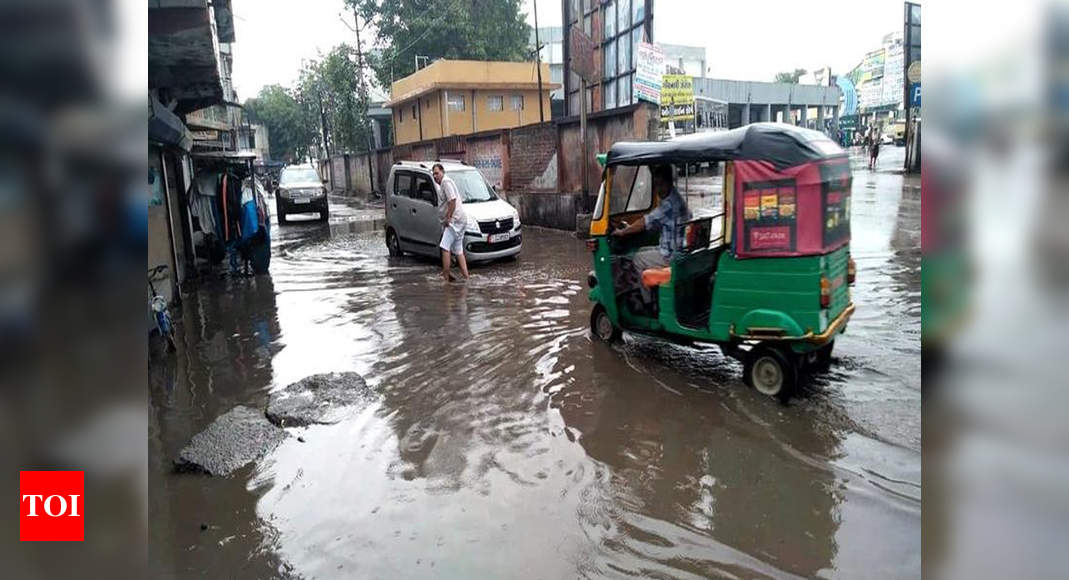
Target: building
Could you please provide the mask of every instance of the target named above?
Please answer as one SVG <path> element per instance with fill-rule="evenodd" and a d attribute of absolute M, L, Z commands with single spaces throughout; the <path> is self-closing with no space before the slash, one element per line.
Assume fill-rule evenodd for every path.
<path fill-rule="evenodd" d="M 904 70 L 903 33 L 897 30 L 884 36 L 879 47 L 867 53 L 858 65 L 845 75 L 854 89 L 857 101 L 856 112 L 849 120 L 850 125 L 861 128 L 884 124 L 903 118 L 904 113 L 903 104 L 904 93 L 903 76 Z"/>
<path fill-rule="evenodd" d="M 837 127 L 840 101 L 840 89 L 837 85 L 827 86 L 694 78 L 694 93 L 697 100 L 708 100 L 717 105 L 714 110 L 726 115 L 727 128 L 735 128 L 754 122 L 784 122 L 830 133 Z M 716 122 L 705 123 L 717 127 Z"/>
<path fill-rule="evenodd" d="M 195 273 L 196 254 L 192 238 L 186 193 L 196 175 L 190 153 L 195 148 L 234 147 L 236 125 L 231 111 L 223 105 L 234 96 L 229 80 L 230 46 L 235 40 L 231 0 L 153 0 L 148 7 L 148 166 L 150 198 L 148 212 L 148 265 L 166 264 L 169 268 L 170 281 L 158 285 L 157 290 L 169 300 L 176 296 L 177 287 Z"/>
<path fill-rule="evenodd" d="M 585 97 L 588 113 L 629 106 L 635 102 L 632 88 L 636 67 L 636 48 L 641 42 L 653 43 L 652 0 L 618 0 L 606 2 L 587 0 L 571 0 L 563 3 L 563 38 L 569 39 L 572 29 L 580 30 L 593 41 L 593 61 L 597 79 L 587 85 Z M 578 74 L 571 70 L 566 70 L 563 78 L 567 117 L 580 114 L 580 95 L 582 83 Z M 568 63 L 570 47 L 568 42 L 564 42 L 564 62 Z"/>
<path fill-rule="evenodd" d="M 554 90 L 550 94 L 553 117 L 561 117 L 565 116 L 563 82 L 564 66 L 563 28 L 558 26 L 556 27 L 539 27 L 537 41 L 542 44 L 540 56 L 541 62 L 548 63 L 550 70 L 549 81 L 561 86 Z M 536 44 L 535 33 L 533 29 L 530 38 L 530 45 L 533 51 Z"/>
<path fill-rule="evenodd" d="M 664 52 L 664 61 L 666 69 L 670 66 L 672 70 L 666 72 L 676 72 L 697 78 L 704 78 L 708 70 L 706 63 L 706 47 L 700 47 L 658 43 L 658 47 Z"/>
<path fill-rule="evenodd" d="M 559 86 L 549 81 L 550 71 L 548 63 L 541 64 L 543 82 L 540 96 L 535 63 L 446 60 L 442 59 L 392 84 L 390 101 L 385 105 L 393 111 L 394 143 L 398 145 L 453 135 L 462 135 L 531 124 L 552 118 L 550 92 Z"/>

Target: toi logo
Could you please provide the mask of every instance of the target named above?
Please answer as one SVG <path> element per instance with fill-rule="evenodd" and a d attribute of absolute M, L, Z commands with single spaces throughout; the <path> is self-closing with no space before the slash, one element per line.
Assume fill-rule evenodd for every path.
<path fill-rule="evenodd" d="M 84 471 L 20 471 L 20 541 L 84 541 Z"/>

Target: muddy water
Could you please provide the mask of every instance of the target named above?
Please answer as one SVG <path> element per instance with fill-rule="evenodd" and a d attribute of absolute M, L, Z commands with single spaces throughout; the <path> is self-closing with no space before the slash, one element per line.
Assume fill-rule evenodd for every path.
<path fill-rule="evenodd" d="M 870 172 L 855 161 L 853 251 L 859 267 L 855 319 L 836 347 L 836 367 L 785 408 L 742 385 L 739 365 L 712 347 L 695 350 L 632 337 L 614 348 L 589 336 L 585 280 L 590 258 L 582 243 L 565 234 L 528 228 L 521 259 L 477 268 L 469 284 L 442 286 L 431 261 L 389 258 L 379 235 L 336 224 L 287 226 L 276 239 L 271 277 L 208 284 L 184 303 L 177 360 L 151 365 L 151 558 L 160 571 L 179 575 L 343 577 L 495 577 L 560 578 L 640 575 L 658 577 L 902 577 L 920 574 L 920 484 L 919 262 L 911 235 L 919 229 L 919 206 L 903 196 L 901 176 Z M 171 474 L 168 464 L 188 438 L 235 404 L 264 405 L 268 393 L 312 373 L 349 370 L 363 373 L 379 398 L 344 423 L 290 430 L 293 436 L 259 464 L 225 479 Z"/>

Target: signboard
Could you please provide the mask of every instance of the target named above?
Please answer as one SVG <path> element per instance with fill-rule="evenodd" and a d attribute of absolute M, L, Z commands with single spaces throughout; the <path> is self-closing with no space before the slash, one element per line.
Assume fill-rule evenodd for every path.
<path fill-rule="evenodd" d="M 797 193 L 794 179 L 763 182 L 751 182 L 743 184 L 743 227 L 746 234 L 742 240 L 746 251 L 758 252 L 767 251 L 784 251 L 793 252 L 796 248 L 796 203 Z"/>
<path fill-rule="evenodd" d="M 912 84 L 916 84 L 921 82 L 921 61 L 915 61 L 910 64 L 907 73 L 907 80 Z"/>
<path fill-rule="evenodd" d="M 570 30 L 569 49 L 569 68 L 589 83 L 598 80 L 598 74 L 595 68 L 593 55 L 594 49 L 593 41 L 579 28 L 573 26 Z"/>
<path fill-rule="evenodd" d="M 666 74 L 662 76 L 661 97 L 661 122 L 678 121 L 686 121 L 693 120 L 695 112 L 693 78 L 688 75 Z"/>
<path fill-rule="evenodd" d="M 921 107 L 921 83 L 912 83 L 909 88 L 909 107 Z"/>
<path fill-rule="evenodd" d="M 636 50 L 636 72 L 633 83 L 633 100 L 644 100 L 656 104 L 661 104 L 662 76 L 664 65 L 664 53 L 657 47 L 649 43 L 640 43 Z"/>
<path fill-rule="evenodd" d="M 884 48 L 867 53 L 860 66 L 860 74 L 859 83 L 865 83 L 869 81 L 882 78 L 884 73 L 885 53 Z"/>

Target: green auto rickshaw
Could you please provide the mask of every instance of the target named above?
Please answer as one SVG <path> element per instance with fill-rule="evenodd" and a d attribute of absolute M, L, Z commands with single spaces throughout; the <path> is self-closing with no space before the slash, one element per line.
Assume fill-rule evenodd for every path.
<path fill-rule="evenodd" d="M 619 339 L 622 331 L 659 337 L 677 342 L 717 344 L 725 354 L 744 362 L 744 381 L 761 393 L 785 400 L 793 393 L 804 371 L 829 368 L 835 337 L 844 331 L 854 308 L 850 295 L 855 269 L 850 253 L 850 207 L 852 178 L 847 153 L 822 133 L 785 124 L 759 123 L 726 132 L 694 134 L 664 142 L 617 142 L 603 159 L 603 182 L 592 216 L 588 245 L 593 255 L 589 297 L 595 303 L 590 320 L 593 335 L 608 342 Z M 651 212 L 660 200 L 651 190 L 651 168 L 671 164 L 677 189 L 684 194 L 694 217 L 679 226 L 683 247 L 676 250 L 668 268 L 638 272 L 629 258 L 642 247 L 658 245 L 659 230 L 626 237 L 611 236 L 612 231 Z"/>

